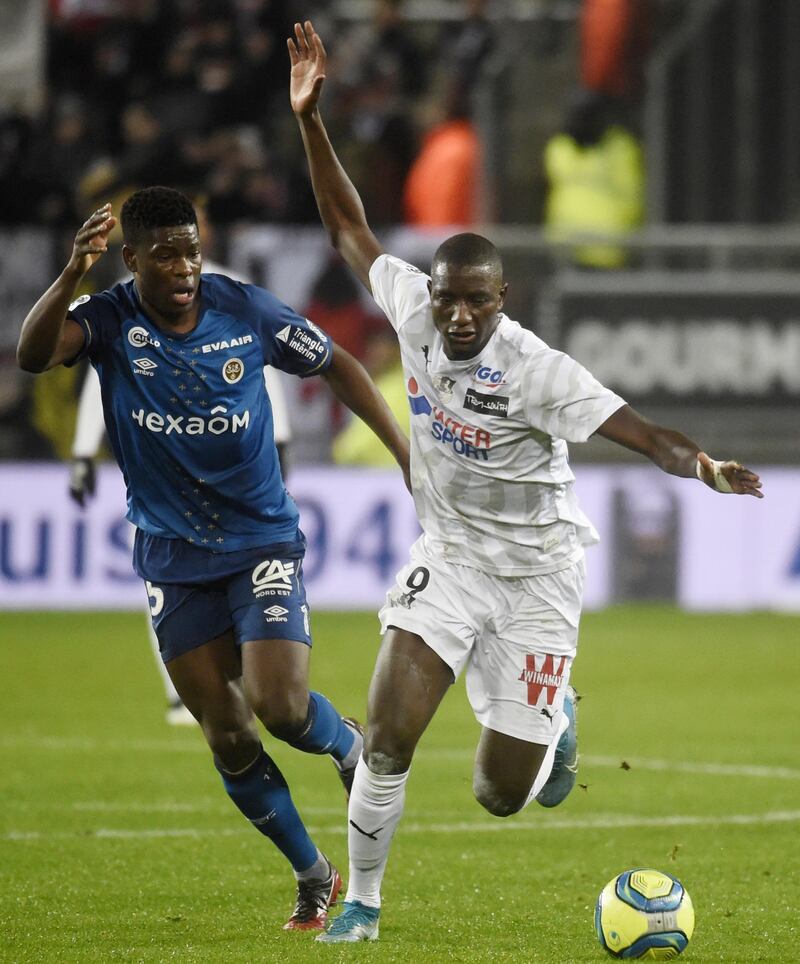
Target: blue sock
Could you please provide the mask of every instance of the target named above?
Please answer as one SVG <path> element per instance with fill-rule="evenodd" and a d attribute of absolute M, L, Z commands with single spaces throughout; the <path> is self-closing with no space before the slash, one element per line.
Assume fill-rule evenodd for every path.
<path fill-rule="evenodd" d="M 351 729 L 347 726 L 331 703 L 322 694 L 310 692 L 307 718 L 300 732 L 287 741 L 292 746 L 305 752 L 317 754 L 329 754 L 339 761 L 343 760 L 352 747 L 355 738 Z"/>
<path fill-rule="evenodd" d="M 287 858 L 295 871 L 301 872 L 312 866 L 317 859 L 318 851 L 308 834 L 291 798 L 287 783 L 277 766 L 262 748 L 256 760 L 242 773 L 233 775 L 222 769 L 217 763 L 226 791 L 239 809 L 261 833 L 269 838 Z"/>

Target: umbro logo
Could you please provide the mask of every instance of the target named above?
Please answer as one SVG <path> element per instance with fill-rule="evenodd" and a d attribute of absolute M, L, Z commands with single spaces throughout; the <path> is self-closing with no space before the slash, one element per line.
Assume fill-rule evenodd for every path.
<path fill-rule="evenodd" d="M 274 605 L 263 610 L 267 622 L 281 621 L 285 621 L 288 614 L 288 609 L 278 605 Z"/>
<path fill-rule="evenodd" d="M 152 377 L 153 375 L 153 369 L 155 369 L 159 366 L 151 358 L 145 357 L 133 360 L 133 365 L 136 366 L 133 371 L 135 375 L 144 375 Z"/>

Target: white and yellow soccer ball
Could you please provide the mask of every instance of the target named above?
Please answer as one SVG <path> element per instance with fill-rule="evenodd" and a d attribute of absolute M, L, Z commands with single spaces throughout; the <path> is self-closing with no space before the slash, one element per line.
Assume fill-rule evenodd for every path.
<path fill-rule="evenodd" d="M 595 927 L 600 944 L 615 958 L 665 961 L 672 960 L 685 950 L 693 934 L 695 919 L 692 901 L 680 881 L 668 874 L 651 869 L 631 869 L 620 874 L 611 880 L 600 893 L 595 910 Z"/>

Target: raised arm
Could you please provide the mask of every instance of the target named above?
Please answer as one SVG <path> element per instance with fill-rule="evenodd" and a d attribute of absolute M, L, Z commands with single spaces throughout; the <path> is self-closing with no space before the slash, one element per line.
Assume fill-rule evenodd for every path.
<path fill-rule="evenodd" d="M 84 344 L 83 332 L 78 324 L 66 317 L 77 287 L 83 277 L 96 261 L 106 252 L 108 235 L 116 224 L 116 219 L 111 213 L 110 205 L 106 204 L 92 215 L 82 226 L 76 236 L 70 260 L 58 278 L 37 301 L 24 320 L 17 348 L 17 364 L 24 370 L 38 373 L 70 360 L 76 356 Z"/>
<path fill-rule="evenodd" d="M 624 405 L 606 420 L 597 430 L 597 434 L 645 456 L 665 472 L 677 476 L 689 478 L 696 477 L 716 491 L 725 493 L 746 494 L 762 499 L 761 482 L 758 476 L 735 461 L 717 461 L 702 451 L 696 443 L 681 433 L 658 425 L 644 418 L 628 405 Z"/>
<path fill-rule="evenodd" d="M 310 20 L 303 25 L 295 23 L 295 38 L 287 40 L 291 64 L 290 101 L 299 125 L 309 165 L 312 183 L 321 218 L 334 246 L 366 287 L 370 290 L 369 274 L 370 267 L 383 250 L 369 227 L 360 197 L 333 150 L 319 112 L 318 101 L 325 78 L 326 51 Z"/>

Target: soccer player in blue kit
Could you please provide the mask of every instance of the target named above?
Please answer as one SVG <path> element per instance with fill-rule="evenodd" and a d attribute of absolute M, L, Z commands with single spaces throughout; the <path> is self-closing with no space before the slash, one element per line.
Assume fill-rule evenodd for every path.
<path fill-rule="evenodd" d="M 343 718 L 323 695 L 307 689 L 311 636 L 302 573 L 304 543 L 296 507 L 283 485 L 274 441 L 271 408 L 262 377 L 265 363 L 301 377 L 322 374 L 337 397 L 370 425 L 394 455 L 408 479 L 408 442 L 362 366 L 322 331 L 265 290 L 213 274 L 202 275 L 196 212 L 187 196 L 166 187 L 149 187 L 132 194 L 122 206 L 123 258 L 134 278 L 97 294 L 73 300 L 78 283 L 105 251 L 116 220 L 108 204 L 96 211 L 78 231 L 67 267 L 27 314 L 16 355 L 23 370 L 39 372 L 88 357 L 99 374 L 108 439 L 127 483 L 128 519 L 135 525 L 134 568 L 145 581 L 162 656 L 178 693 L 201 726 L 226 790 L 238 809 L 288 858 L 297 879 L 297 902 L 285 929 L 321 930 L 341 887 L 340 875 L 312 841 L 292 801 L 285 779 L 263 748 L 255 724 L 254 713 L 272 735 L 305 752 L 331 755 L 348 795 L 363 742 L 358 724 Z"/>

